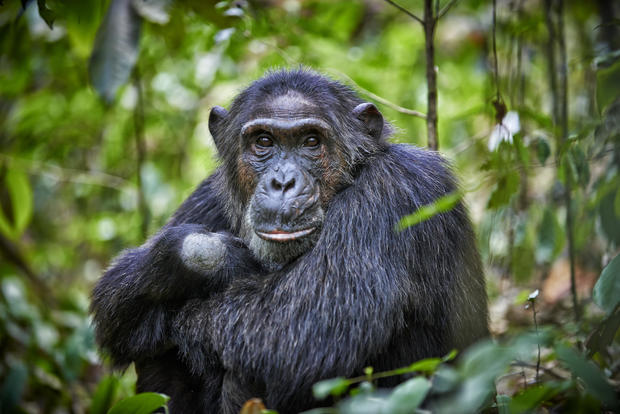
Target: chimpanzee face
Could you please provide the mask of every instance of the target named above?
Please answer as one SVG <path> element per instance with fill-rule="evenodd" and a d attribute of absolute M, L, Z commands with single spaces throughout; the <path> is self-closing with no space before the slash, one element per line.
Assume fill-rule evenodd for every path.
<path fill-rule="evenodd" d="M 324 202 L 329 191 L 324 184 L 328 183 L 329 156 L 333 132 L 328 120 L 322 118 L 316 105 L 298 94 L 290 93 L 273 99 L 258 108 L 240 129 L 241 153 L 238 164 L 240 176 L 253 178 L 246 182 L 254 188 L 245 214 L 243 237 L 257 256 L 270 263 L 284 264 L 311 248 L 318 237 L 324 217 Z"/>
<path fill-rule="evenodd" d="M 215 107 L 210 114 L 209 125 L 221 158 L 226 162 L 225 168 L 230 175 L 230 194 L 236 195 L 231 209 L 240 213 L 240 234 L 254 254 L 263 264 L 274 269 L 280 268 L 311 249 L 319 238 L 326 209 L 330 200 L 351 178 L 351 158 L 346 156 L 357 149 L 347 147 L 343 134 L 353 131 L 371 138 L 363 142 L 379 142 L 384 124 L 383 118 L 375 106 L 369 103 L 359 104 L 353 109 L 339 115 L 340 119 L 347 117 L 354 126 L 346 128 L 336 125 L 337 120 L 327 117 L 333 109 L 294 90 L 276 95 L 269 95 L 264 100 L 244 103 L 245 111 L 236 110 L 230 114 L 223 108 Z"/>

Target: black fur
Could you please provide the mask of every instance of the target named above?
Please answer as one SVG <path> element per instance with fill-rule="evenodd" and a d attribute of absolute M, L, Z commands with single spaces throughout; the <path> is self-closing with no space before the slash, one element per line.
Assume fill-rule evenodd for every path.
<path fill-rule="evenodd" d="M 171 413 L 236 413 L 247 399 L 260 396 L 267 406 L 289 414 L 318 405 L 311 395 L 311 384 L 326 377 L 359 375 L 366 365 L 381 370 L 396 368 L 426 357 L 444 355 L 453 348 L 461 349 L 487 334 L 487 307 L 484 278 L 473 232 L 464 205 L 400 232 L 393 230 L 401 217 L 456 189 L 454 178 L 444 160 L 436 153 L 409 146 L 387 144 L 390 125 L 380 126 L 373 111 L 360 117 L 352 113 L 362 101 L 346 87 L 306 70 L 275 72 L 254 83 L 237 97 L 229 110 L 213 115 L 211 127 L 223 164 L 185 201 L 168 224 L 142 247 L 125 252 L 109 268 L 94 290 L 92 308 L 98 342 L 119 366 L 135 360 L 140 390 L 169 393 Z M 338 177 L 335 192 L 326 203 L 324 223 L 313 248 L 278 270 L 266 270 L 238 240 L 249 198 L 240 187 L 237 166 L 239 129 L 257 105 L 293 90 L 318 105 L 336 133 L 330 149 L 340 154 L 339 164 L 330 166 Z M 222 270 L 203 274 L 189 271 L 179 259 L 179 245 L 188 233 L 221 232 L 229 250 Z"/>

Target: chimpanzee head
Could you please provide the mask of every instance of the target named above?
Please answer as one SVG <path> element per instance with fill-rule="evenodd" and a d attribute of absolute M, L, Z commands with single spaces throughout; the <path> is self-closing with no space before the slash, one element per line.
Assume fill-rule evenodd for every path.
<path fill-rule="evenodd" d="M 354 181 L 356 172 L 368 157 L 385 147 L 385 137 L 389 135 L 391 129 L 375 106 L 359 99 L 351 89 L 309 70 L 276 71 L 255 82 L 237 96 L 228 111 L 221 107 L 213 108 L 209 120 L 209 128 L 215 142 L 222 164 L 220 194 L 232 224 L 259 260 L 273 268 L 281 267 L 313 247 L 319 237 L 326 210 L 332 197 Z"/>

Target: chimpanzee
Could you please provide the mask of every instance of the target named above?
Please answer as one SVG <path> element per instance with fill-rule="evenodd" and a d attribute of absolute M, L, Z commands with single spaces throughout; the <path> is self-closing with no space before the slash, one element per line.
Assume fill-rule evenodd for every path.
<path fill-rule="evenodd" d="M 239 94 L 228 111 L 216 106 L 210 114 L 209 127 L 222 163 L 181 206 L 166 225 L 142 246 L 124 252 L 116 259 L 93 290 L 92 306 L 97 342 L 119 367 L 134 361 L 138 375 L 138 390 L 170 394 L 171 413 L 235 413 L 251 397 L 261 397 L 267 406 L 285 414 L 316 406 L 310 387 L 321 378 L 358 375 L 369 365 L 377 371 L 396 368 L 426 357 L 443 355 L 455 347 L 460 349 L 488 334 L 485 282 L 473 231 L 465 208 L 460 202 L 455 208 L 400 232 L 395 227 L 400 218 L 456 190 L 455 181 L 445 161 L 436 152 L 386 142 L 393 129 L 373 104 L 363 102 L 350 88 L 307 69 L 272 71 Z"/>

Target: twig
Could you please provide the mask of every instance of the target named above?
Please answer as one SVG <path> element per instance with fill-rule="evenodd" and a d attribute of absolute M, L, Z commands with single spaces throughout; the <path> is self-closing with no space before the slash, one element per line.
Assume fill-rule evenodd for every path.
<path fill-rule="evenodd" d="M 553 370 L 552 369 L 541 366 L 540 369 L 544 372 L 548 374 L 556 379 L 561 380 L 566 380 L 567 378 L 557 373 Z M 528 363 L 524 361 L 517 360 L 510 364 L 515 367 L 528 368 L 532 369 L 536 369 L 536 365 L 529 363 Z"/>
<path fill-rule="evenodd" d="M 563 145 L 568 141 L 568 83 L 567 60 L 567 55 L 565 42 L 563 8 L 564 0 L 557 0 L 558 36 L 560 59 L 560 79 L 561 87 L 560 92 L 561 138 Z M 571 194 L 572 186 L 572 181 L 571 176 L 568 172 L 565 176 L 566 184 L 564 194 L 564 199 L 566 211 L 566 222 L 571 284 L 571 293 L 575 319 L 578 323 L 580 319 L 580 311 L 576 285 L 575 255 L 574 238 L 574 221 L 572 209 L 572 198 Z"/>
<path fill-rule="evenodd" d="M 499 104 L 500 100 L 499 73 L 498 66 L 498 61 L 496 43 L 496 25 L 497 27 L 496 20 L 497 10 L 496 0 L 493 0 L 492 7 L 492 46 L 494 62 L 494 73 L 496 93 L 496 99 Z"/>
<path fill-rule="evenodd" d="M 141 174 L 144 161 L 146 157 L 146 152 L 144 138 L 144 107 L 140 75 L 137 65 L 134 70 L 133 82 L 137 92 L 137 103 L 134 109 L 134 133 L 137 155 L 136 159 L 138 202 L 138 208 L 141 220 L 141 234 L 145 239 L 148 234 L 148 226 L 150 215 L 144 192 Z"/>
<path fill-rule="evenodd" d="M 372 92 L 365 89 L 358 84 L 351 78 L 342 72 L 332 69 L 331 72 L 336 73 L 340 77 L 344 78 L 347 82 L 351 84 L 358 90 L 363 94 L 380 103 L 398 112 L 416 117 L 423 119 L 426 119 L 426 115 L 424 113 L 414 110 L 402 107 L 382 97 L 377 95 Z"/>
<path fill-rule="evenodd" d="M 11 156 L 11 155 L 0 153 L 0 160 L 3 160 L 13 167 L 27 171 L 32 174 L 45 176 L 57 181 L 63 181 L 81 184 L 94 185 L 111 188 L 122 191 L 128 191 L 129 189 L 127 180 L 121 177 L 98 171 L 86 171 L 77 169 L 60 167 L 61 166 L 34 160 L 28 160 Z"/>
<path fill-rule="evenodd" d="M 567 62 L 564 28 L 563 11 L 563 0 L 545 0 L 545 18 L 549 34 L 548 47 L 548 57 L 552 95 L 553 113 L 553 121 L 556 126 L 557 147 L 563 150 L 558 151 L 558 157 L 562 159 L 567 156 L 565 145 L 568 139 L 568 85 Z M 574 232 L 574 221 L 572 209 L 572 197 L 571 192 L 573 183 L 570 173 L 565 173 L 565 178 L 563 199 L 566 211 L 566 219 L 565 224 L 566 228 L 570 271 L 571 291 L 575 321 L 579 322 L 581 315 L 576 287 Z M 556 67 L 555 52 L 555 45 L 556 41 L 559 47 L 560 67 Z M 553 3 L 556 3 L 557 34 L 553 19 Z M 556 71 L 559 72 L 559 88 L 556 76 Z M 559 132 L 557 130 L 559 124 Z"/>
<path fill-rule="evenodd" d="M 434 39 L 436 20 L 433 14 L 432 0 L 425 0 L 424 7 L 424 20 L 425 44 L 426 66 L 427 88 L 427 131 L 428 147 L 433 150 L 438 150 L 438 136 L 437 95 L 436 73 L 435 64 Z"/>
<path fill-rule="evenodd" d="M 424 21 L 414 14 L 391 0 L 383 0 L 386 2 L 392 5 L 400 10 L 415 20 L 419 23 L 423 25 L 425 24 Z"/>
<path fill-rule="evenodd" d="M 449 10 L 452 6 L 456 4 L 460 0 L 451 0 L 445 5 L 443 7 L 437 14 L 436 16 L 436 20 L 438 20 L 442 18 Z"/>

